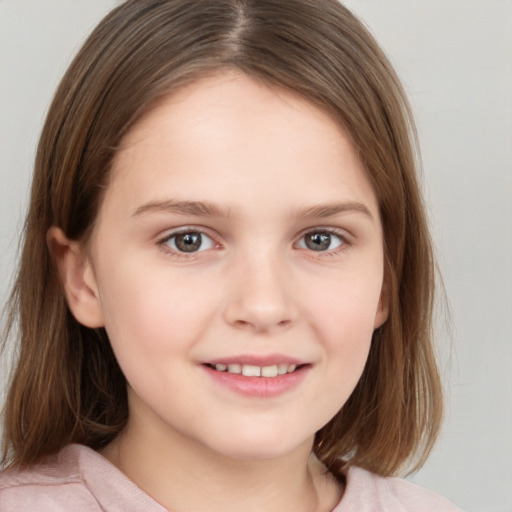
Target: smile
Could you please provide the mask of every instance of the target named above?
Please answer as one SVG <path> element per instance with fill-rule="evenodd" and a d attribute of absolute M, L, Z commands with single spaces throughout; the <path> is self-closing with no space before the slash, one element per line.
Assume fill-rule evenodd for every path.
<path fill-rule="evenodd" d="M 212 361 L 201 365 L 209 377 L 220 386 L 237 394 L 253 398 L 268 398 L 275 397 L 290 391 L 299 386 L 312 368 L 312 364 L 297 360 L 289 360 L 285 362 L 285 358 L 271 357 L 262 358 L 241 356 L 227 361 Z"/>
<path fill-rule="evenodd" d="M 246 377 L 259 377 L 272 378 L 294 372 L 297 368 L 297 364 L 290 364 L 284 363 L 267 366 L 259 366 L 248 364 L 221 364 L 207 365 L 218 372 L 226 372 L 232 374 L 242 375 Z"/>

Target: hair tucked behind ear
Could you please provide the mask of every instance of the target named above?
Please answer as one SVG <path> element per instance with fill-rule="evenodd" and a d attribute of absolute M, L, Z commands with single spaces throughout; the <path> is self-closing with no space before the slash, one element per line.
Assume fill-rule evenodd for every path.
<path fill-rule="evenodd" d="M 335 0 L 128 0 L 112 11 L 93 32 L 69 68 L 56 93 L 43 129 L 36 158 L 30 204 L 16 283 L 11 296 L 6 333 L 19 337 L 18 356 L 5 409 L 3 461 L 17 465 L 34 463 L 73 441 L 98 448 L 110 442 L 122 429 L 127 419 L 126 383 L 110 347 L 105 331 L 88 329 L 75 321 L 68 308 L 45 241 L 49 227 L 59 226 L 68 238 L 86 243 L 108 182 L 110 166 L 122 138 L 144 114 L 172 91 L 214 71 L 235 68 L 259 80 L 297 92 L 330 113 L 352 136 L 379 200 L 385 244 L 385 291 L 389 306 L 389 320 L 375 332 L 367 365 L 358 386 L 342 410 L 316 436 L 314 451 L 335 472 L 340 457 L 350 458 L 354 463 L 386 476 L 422 463 L 436 438 L 442 415 L 441 388 L 432 346 L 431 331 L 434 284 L 434 265 L 430 238 L 416 174 L 413 122 L 400 84 L 386 57 L 360 22 Z"/>

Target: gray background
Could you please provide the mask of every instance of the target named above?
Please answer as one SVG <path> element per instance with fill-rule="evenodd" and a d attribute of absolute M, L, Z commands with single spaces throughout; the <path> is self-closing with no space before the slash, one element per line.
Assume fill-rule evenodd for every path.
<path fill-rule="evenodd" d="M 447 496 L 468 512 L 512 512 L 512 93 L 512 0 L 349 0 L 344 2 L 364 19 L 391 57 L 409 94 L 417 118 L 425 171 L 425 191 L 431 213 L 439 261 L 450 303 L 452 323 L 451 335 L 439 321 L 439 342 L 448 399 L 448 412 L 442 437 L 428 464 L 410 479 Z M 15 261 L 18 237 L 27 200 L 32 160 L 43 118 L 57 82 L 85 36 L 116 2 L 112 0 L 0 0 L 0 300 L 4 303 Z"/>

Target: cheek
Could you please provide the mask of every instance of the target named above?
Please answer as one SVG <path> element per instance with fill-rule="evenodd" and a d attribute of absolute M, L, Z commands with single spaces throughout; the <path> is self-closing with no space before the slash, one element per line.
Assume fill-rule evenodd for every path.
<path fill-rule="evenodd" d="M 378 310 L 381 290 L 381 276 L 379 272 L 370 270 L 367 274 L 354 273 L 326 283 L 323 290 L 316 289 L 308 294 L 308 304 L 305 309 L 311 313 L 310 324 L 315 330 L 315 336 L 321 342 L 325 358 L 325 371 L 332 386 L 332 392 L 327 399 L 337 403 L 336 407 L 341 407 L 357 383 L 365 367 L 373 336 L 375 319 Z"/>
<path fill-rule="evenodd" d="M 379 294 L 371 289 L 353 288 L 345 281 L 347 287 L 335 286 L 326 287 L 322 292 L 316 292 L 309 295 L 309 324 L 314 330 L 314 336 L 320 345 L 322 356 L 319 360 L 316 375 L 319 385 L 314 391 L 311 410 L 315 412 L 313 425 L 317 430 L 328 423 L 343 407 L 355 388 L 362 374 L 367 361 L 372 339 L 375 314 Z"/>
<path fill-rule="evenodd" d="M 173 272 L 169 267 L 141 262 L 131 263 L 120 261 L 116 267 L 105 267 L 101 281 L 101 305 L 105 321 L 105 326 L 115 351 L 120 359 L 135 356 L 148 359 L 157 359 L 168 353 L 174 353 L 192 344 L 199 338 L 214 313 L 213 305 L 218 302 L 212 294 L 215 294 L 215 287 L 202 284 L 201 290 L 197 288 L 199 279 L 188 276 L 186 272 Z"/>
<path fill-rule="evenodd" d="M 324 282 L 322 287 L 310 287 L 307 296 L 307 304 L 304 308 L 312 313 L 315 319 L 312 323 L 319 329 L 324 331 L 328 341 L 336 346 L 344 340 L 348 342 L 353 341 L 363 341 L 371 338 L 374 328 L 375 319 L 378 311 L 382 285 L 382 274 L 370 267 L 369 272 L 350 272 L 336 276 L 328 282 Z"/>

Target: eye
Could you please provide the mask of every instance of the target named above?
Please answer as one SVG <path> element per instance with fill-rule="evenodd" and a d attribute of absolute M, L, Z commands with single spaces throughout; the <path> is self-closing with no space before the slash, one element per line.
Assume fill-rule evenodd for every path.
<path fill-rule="evenodd" d="M 312 231 L 305 234 L 300 240 L 298 244 L 299 248 L 307 249 L 318 252 L 331 251 L 336 249 L 345 243 L 342 237 L 332 232 L 326 231 Z"/>
<path fill-rule="evenodd" d="M 208 236 L 198 231 L 185 231 L 170 236 L 161 242 L 177 252 L 184 253 L 191 253 L 198 252 L 214 248 L 216 243 Z"/>

